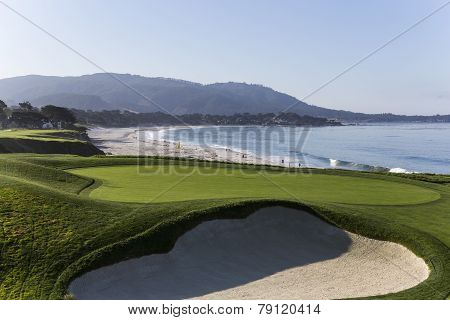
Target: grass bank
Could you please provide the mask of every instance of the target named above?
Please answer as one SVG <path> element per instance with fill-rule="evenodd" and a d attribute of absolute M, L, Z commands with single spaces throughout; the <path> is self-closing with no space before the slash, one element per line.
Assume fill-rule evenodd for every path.
<path fill-rule="evenodd" d="M 103 154 L 99 149 L 89 142 L 87 137 L 81 133 L 75 130 L 18 130 L 12 129 L 10 130 L 0 130 L 0 153 L 26 153 L 49 154 L 73 154 L 85 156 L 89 156 Z"/>

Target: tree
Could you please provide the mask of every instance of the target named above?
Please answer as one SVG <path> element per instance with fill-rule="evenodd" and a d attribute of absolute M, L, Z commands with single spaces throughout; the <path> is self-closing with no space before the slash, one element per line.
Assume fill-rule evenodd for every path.
<path fill-rule="evenodd" d="M 1 99 L 0 102 L 0 129 L 4 129 L 6 127 L 6 123 L 8 118 L 6 113 L 7 107 L 6 103 L 4 103 Z"/>
<path fill-rule="evenodd" d="M 54 124 L 59 123 L 68 124 L 72 124 L 76 122 L 76 119 L 73 113 L 69 110 L 67 108 L 59 107 L 52 105 L 48 105 L 41 108 L 41 114 L 45 116 L 47 118 Z"/>
<path fill-rule="evenodd" d="M 29 111 L 33 111 L 34 107 L 32 105 L 29 101 L 26 101 L 19 103 L 19 106 L 21 110 L 31 112 Z"/>
<path fill-rule="evenodd" d="M 18 127 L 32 129 L 38 129 L 42 128 L 43 123 L 48 120 L 45 116 L 37 112 L 31 111 L 32 112 L 22 111 L 14 111 L 11 116 L 11 117 L 10 121 L 16 125 Z"/>

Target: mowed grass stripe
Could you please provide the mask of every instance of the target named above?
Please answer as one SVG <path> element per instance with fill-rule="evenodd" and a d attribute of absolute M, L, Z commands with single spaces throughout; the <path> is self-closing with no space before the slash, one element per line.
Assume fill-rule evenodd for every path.
<path fill-rule="evenodd" d="M 318 201 L 332 203 L 370 205 L 406 205 L 427 203 L 439 199 L 441 194 L 433 190 L 410 184 L 370 178 L 321 174 L 308 174 L 253 170 L 249 169 L 213 168 L 203 168 L 187 166 L 159 165 L 139 166 L 119 166 L 93 167 L 69 170 L 69 172 L 82 176 L 92 178 L 102 182 L 99 187 L 91 191 L 90 198 L 112 201 L 146 203 L 157 197 L 156 202 L 168 202 L 202 199 L 247 198 L 300 199 L 306 201 Z M 187 175 L 191 175 L 187 179 L 183 179 Z"/>

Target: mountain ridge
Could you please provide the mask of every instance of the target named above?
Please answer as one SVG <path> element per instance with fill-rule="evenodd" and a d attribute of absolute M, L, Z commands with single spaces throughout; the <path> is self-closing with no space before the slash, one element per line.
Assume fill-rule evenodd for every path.
<path fill-rule="evenodd" d="M 174 114 L 189 114 L 196 113 L 218 115 L 231 115 L 237 113 L 278 113 L 286 111 L 293 112 L 303 116 L 321 117 L 343 121 L 450 121 L 450 116 L 407 116 L 388 114 L 368 114 L 325 108 L 308 104 L 299 100 L 294 97 L 259 84 L 252 84 L 232 82 L 204 84 L 178 79 L 159 77 L 146 77 L 138 75 L 122 74 L 95 73 L 90 75 L 74 76 L 53 76 L 31 75 L 0 79 L 0 98 L 12 105 L 28 99 L 35 107 L 51 104 L 72 108 L 97 111 L 104 110 L 127 110 L 144 113 L 161 111 Z"/>

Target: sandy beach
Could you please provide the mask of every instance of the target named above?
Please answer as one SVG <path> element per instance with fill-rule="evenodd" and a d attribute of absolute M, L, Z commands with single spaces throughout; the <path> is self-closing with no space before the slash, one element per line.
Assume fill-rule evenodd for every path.
<path fill-rule="evenodd" d="M 280 163 L 277 163 L 257 157 L 251 154 L 229 149 L 216 147 L 205 147 L 190 145 L 159 139 L 161 135 L 158 133 L 162 130 L 168 129 L 168 127 L 150 127 L 148 128 L 96 128 L 90 129 L 88 133 L 93 143 L 108 155 L 126 155 L 165 156 L 191 158 L 213 161 L 219 161 L 249 164 L 284 165 Z"/>

